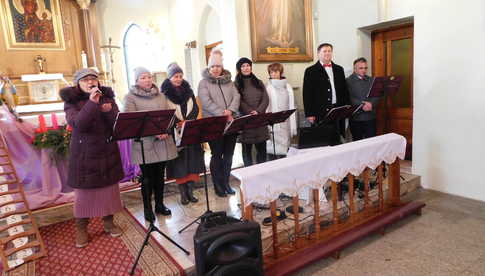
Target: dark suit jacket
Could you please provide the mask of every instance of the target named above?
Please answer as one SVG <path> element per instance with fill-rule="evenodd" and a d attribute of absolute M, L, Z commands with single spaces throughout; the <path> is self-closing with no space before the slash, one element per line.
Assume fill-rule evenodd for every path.
<path fill-rule="evenodd" d="M 323 66 L 322 66 L 318 60 L 316 63 L 305 70 L 303 86 L 303 95 L 305 117 L 315 116 L 317 120 L 321 119 L 326 113 L 326 111 L 332 107 L 332 93 L 330 79 Z M 332 62 L 332 67 L 334 78 L 334 82 L 337 99 L 336 106 L 348 105 L 350 101 L 343 68 L 340 66 Z"/>

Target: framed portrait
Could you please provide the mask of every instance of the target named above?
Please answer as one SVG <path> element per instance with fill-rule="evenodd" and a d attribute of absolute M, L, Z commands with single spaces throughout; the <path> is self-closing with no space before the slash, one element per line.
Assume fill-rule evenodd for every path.
<path fill-rule="evenodd" d="M 256 62 L 291 61 L 313 61 L 313 37 L 311 0 L 249 0 L 251 35 L 252 59 Z"/>
<path fill-rule="evenodd" d="M 0 0 L 1 18 L 6 44 L 8 50 L 65 50 L 60 10 L 59 0 Z"/>

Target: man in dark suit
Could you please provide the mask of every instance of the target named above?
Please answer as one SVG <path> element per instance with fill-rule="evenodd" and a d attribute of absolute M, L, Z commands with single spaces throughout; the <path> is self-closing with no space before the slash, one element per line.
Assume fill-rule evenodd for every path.
<path fill-rule="evenodd" d="M 346 105 L 350 103 L 343 67 L 332 62 L 333 46 L 327 42 L 319 45 L 317 52 L 319 60 L 313 65 L 307 68 L 304 75 L 303 91 L 304 111 L 308 121 L 313 124 L 323 119 L 326 113 L 333 107 Z M 344 121 L 336 122 L 330 125 L 337 136 L 339 132 L 344 135 Z"/>

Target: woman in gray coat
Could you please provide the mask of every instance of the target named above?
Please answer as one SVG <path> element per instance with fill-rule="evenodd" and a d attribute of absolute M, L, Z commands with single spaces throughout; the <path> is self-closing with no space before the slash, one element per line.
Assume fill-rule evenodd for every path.
<path fill-rule="evenodd" d="M 219 50 L 213 50 L 209 58 L 207 69 L 203 70 L 202 75 L 203 79 L 199 82 L 198 91 L 202 105 L 203 117 L 223 116 L 227 116 L 228 121 L 232 120 L 239 108 L 240 100 L 240 96 L 231 80 L 231 75 L 229 71 L 224 70 L 222 62 L 222 52 Z M 222 138 L 214 141 L 209 142 L 211 153 L 210 169 L 214 186 L 215 192 L 219 197 L 224 197 L 228 194 L 235 194 L 235 191 L 230 187 L 229 182 L 230 173 L 237 135 L 226 135 Z"/>
<path fill-rule="evenodd" d="M 144 209 L 144 216 L 147 221 L 154 221 L 155 219 L 151 203 L 151 199 L 153 192 L 155 197 L 155 212 L 164 215 L 171 215 L 171 211 L 164 205 L 163 200 L 165 171 L 166 161 L 173 159 L 177 157 L 177 153 L 173 137 L 165 134 L 141 138 L 143 141 L 145 160 L 145 165 L 143 165 L 141 147 L 141 143 L 134 141 L 132 144 L 132 152 L 131 154 L 132 162 L 140 165 L 143 176 L 141 187 Z M 169 109 L 168 103 L 166 98 L 153 83 L 152 78 L 152 74 L 146 69 L 142 67 L 138 67 L 134 69 L 136 84 L 130 88 L 129 92 L 124 99 L 124 112 L 140 111 L 159 110 Z"/>
<path fill-rule="evenodd" d="M 238 74 L 236 75 L 235 84 L 241 96 L 240 107 L 240 112 L 244 115 L 265 113 L 269 103 L 269 98 L 265 86 L 252 72 L 252 62 L 250 59 L 243 57 L 237 62 L 236 67 Z M 243 131 L 240 138 L 240 142 L 242 143 L 242 154 L 245 167 L 253 165 L 252 150 L 254 145 L 257 153 L 256 158 L 257 163 L 261 163 L 266 161 L 266 142 L 269 138 L 268 127 L 264 126 L 265 127 L 256 128 Z"/>

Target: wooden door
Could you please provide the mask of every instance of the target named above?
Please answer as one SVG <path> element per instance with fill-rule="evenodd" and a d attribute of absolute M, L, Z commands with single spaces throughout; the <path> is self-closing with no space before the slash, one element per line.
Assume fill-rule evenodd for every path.
<path fill-rule="evenodd" d="M 220 41 L 213 43 L 205 46 L 205 51 L 206 61 L 206 65 L 208 62 L 208 60 L 211 52 L 213 48 L 214 48 L 219 45 L 223 43 L 223 41 Z"/>
<path fill-rule="evenodd" d="M 413 105 L 413 25 L 405 25 L 372 33 L 372 46 L 373 76 L 385 76 L 398 75 L 404 77 L 399 91 L 392 95 L 387 96 L 381 100 L 377 110 L 377 133 L 381 134 L 393 132 L 405 136 L 408 144 L 406 151 L 406 159 L 411 159 L 412 145 Z"/>

